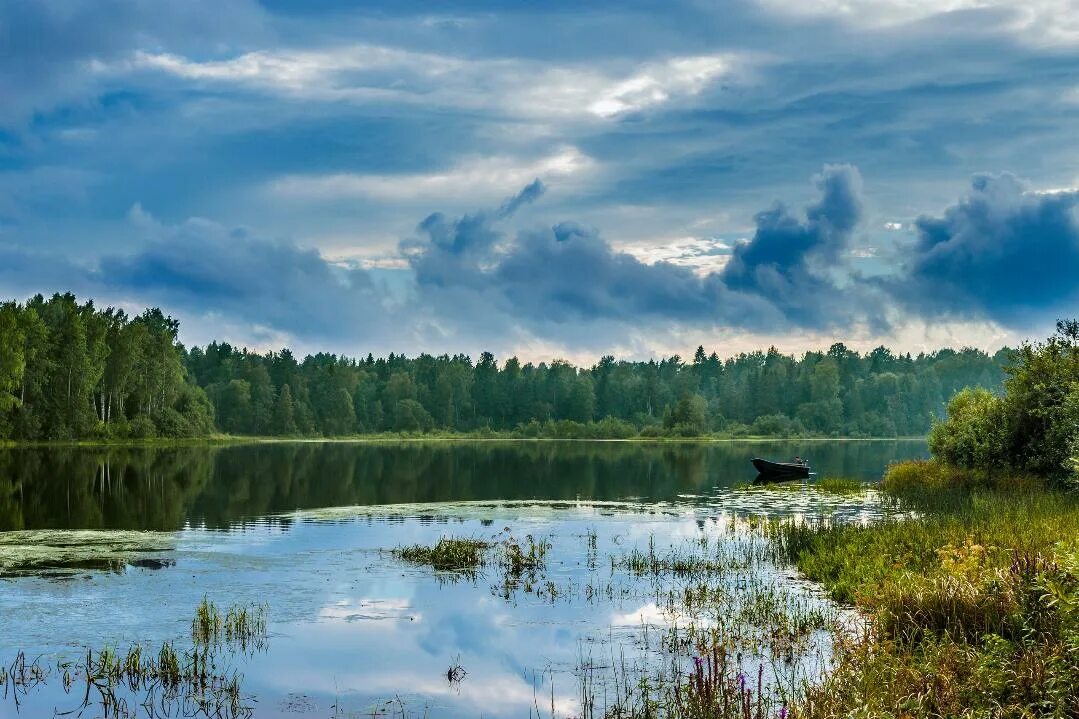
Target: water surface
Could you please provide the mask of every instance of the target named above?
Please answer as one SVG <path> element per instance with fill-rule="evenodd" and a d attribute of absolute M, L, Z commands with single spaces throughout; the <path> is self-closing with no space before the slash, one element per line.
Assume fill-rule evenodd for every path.
<path fill-rule="evenodd" d="M 664 631 L 693 622 L 701 626 L 721 624 L 739 610 L 739 592 L 782 591 L 784 600 L 831 606 L 787 568 L 760 561 L 708 578 L 731 599 L 687 619 L 666 600 L 684 579 L 635 576 L 610 564 L 636 549 L 671 552 L 691 541 L 731 556 L 760 540 L 747 530 L 749 517 L 790 516 L 866 522 L 888 511 L 872 491 L 839 496 L 814 490 L 814 481 L 775 491 L 745 487 L 753 477 L 749 457 L 808 455 L 819 474 L 876 480 L 889 462 L 925 454 L 924 442 L 838 442 L 657 444 L 604 442 L 271 443 L 207 448 L 101 450 L 48 448 L 0 451 L 0 612 L 9 619 L 0 646 L 0 663 L 20 649 L 52 661 L 78 655 L 84 648 L 186 640 L 193 609 L 206 596 L 219 604 L 266 603 L 271 633 L 265 650 L 236 660 L 254 717 L 392 715 L 484 717 L 579 714 L 582 676 L 601 688 L 621 662 L 653 672 L 680 671 L 685 657 L 664 647 Z M 386 550 L 413 543 L 432 544 L 444 536 L 545 541 L 551 547 L 543 577 L 507 588 L 495 566 L 465 578 L 403 563 Z M 0 716 L 47 716 L 79 706 L 81 693 L 66 694 L 54 678 L 14 702 L 0 702 Z M 467 671 L 461 681 L 448 681 L 447 668 L 459 665 Z M 812 656 L 789 671 L 813 672 Z M 827 654 L 823 636 L 810 651 Z"/>

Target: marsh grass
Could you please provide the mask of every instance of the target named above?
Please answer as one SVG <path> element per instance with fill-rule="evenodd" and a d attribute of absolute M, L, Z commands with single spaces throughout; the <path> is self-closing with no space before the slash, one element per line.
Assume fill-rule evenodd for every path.
<path fill-rule="evenodd" d="M 247 652 L 250 648 L 261 649 L 267 634 L 267 605 L 232 605 L 223 614 L 213 602 L 204 597 L 197 608 L 191 624 L 191 638 L 196 647 L 211 647 L 226 644 L 233 646 Z"/>
<path fill-rule="evenodd" d="M 867 489 L 867 484 L 855 478 L 843 477 L 825 477 L 811 485 L 819 491 L 832 494 L 859 494 L 863 492 Z"/>
<path fill-rule="evenodd" d="M 705 536 L 660 550 L 654 535 L 650 536 L 647 549 L 635 548 L 624 554 L 610 556 L 611 571 L 624 570 L 638 576 L 661 577 L 667 575 L 683 578 L 720 574 L 738 570 L 746 570 L 770 559 L 771 553 L 767 548 L 767 540 L 764 534 L 755 530 L 754 524 L 747 522 L 741 530 L 734 531 L 728 536 L 713 540 Z"/>
<path fill-rule="evenodd" d="M 492 546 L 492 542 L 471 538 L 453 538 L 443 537 L 434 546 L 416 545 L 399 547 L 390 551 L 392 555 L 402 560 L 413 564 L 429 566 L 440 571 L 476 571 L 485 564 L 485 556 Z"/>
<path fill-rule="evenodd" d="M 885 484 L 918 518 L 865 525 L 781 524 L 774 528 L 775 547 L 810 578 L 822 583 L 835 599 L 855 604 L 871 617 L 870 632 L 844 643 L 837 666 L 819 686 L 809 688 L 797 714 L 808 717 L 832 717 L 855 712 L 864 717 L 893 716 L 1074 716 L 1079 715 L 1079 498 L 1019 476 L 996 476 L 988 489 L 988 478 L 930 461 L 895 464 L 885 476 Z"/>
<path fill-rule="evenodd" d="M 94 706 L 107 717 L 151 717 L 196 716 L 228 719 L 252 716 L 250 701 L 241 691 L 241 674 L 232 664 L 236 652 L 265 647 L 266 635 L 265 607 L 233 606 L 222 614 L 213 603 L 203 599 L 192 621 L 192 645 L 191 649 L 177 648 L 173 642 L 164 642 L 155 652 L 139 642 L 124 650 L 108 645 L 96 651 L 88 647 L 78 660 L 61 660 L 50 666 L 39 659 L 30 662 L 22 651 L 11 664 L 0 670 L 0 685 L 5 699 L 10 697 L 17 708 L 27 695 L 57 677 L 65 696 L 75 696 L 77 707 L 56 713 L 81 715 Z"/>

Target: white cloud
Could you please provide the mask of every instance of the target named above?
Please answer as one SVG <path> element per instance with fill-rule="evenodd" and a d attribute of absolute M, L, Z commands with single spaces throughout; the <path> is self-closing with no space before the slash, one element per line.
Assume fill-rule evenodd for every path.
<path fill-rule="evenodd" d="M 562 180 L 585 174 L 594 169 L 595 162 L 575 147 L 567 146 L 540 158 L 525 159 L 501 156 L 469 156 L 447 169 L 429 173 L 393 174 L 338 173 L 318 175 L 287 175 L 271 182 L 271 191 L 282 196 L 298 198 L 327 200 L 357 197 L 397 201 L 465 198 L 480 200 L 504 195 L 507 187 L 522 187 L 536 178 Z"/>
<path fill-rule="evenodd" d="M 718 238 L 710 237 L 682 237 L 656 244 L 638 243 L 623 245 L 618 248 L 648 264 L 663 262 L 691 268 L 700 275 L 721 271 L 729 261 L 732 243 Z"/>
<path fill-rule="evenodd" d="M 979 10 L 995 14 L 1000 28 L 1014 33 L 1035 44 L 1079 42 L 1079 9 L 1075 0 L 1030 0 L 1020 3 L 1009 0 L 799 0 L 793 3 L 782 0 L 760 0 L 761 4 L 778 13 L 801 16 L 828 16 L 840 18 L 855 25 L 867 27 L 882 27 L 912 22 L 956 11 Z"/>
<path fill-rule="evenodd" d="M 144 71 L 158 71 L 198 83 L 226 83 L 303 100 L 364 102 L 391 101 L 468 109 L 490 109 L 521 118 L 606 119 L 695 96 L 721 78 L 731 80 L 746 70 L 747 58 L 728 54 L 674 57 L 627 66 L 602 68 L 511 60 L 476 60 L 363 44 L 324 50 L 269 50 L 252 52 L 224 60 L 195 61 L 176 54 L 139 51 L 127 62 L 108 65 L 96 62 L 92 67 L 98 73 Z"/>
<path fill-rule="evenodd" d="M 646 65 L 630 77 L 606 88 L 595 101 L 588 105 L 588 110 L 597 116 L 606 117 L 639 110 L 668 101 L 673 96 L 690 96 L 698 94 L 715 80 L 729 72 L 732 64 L 722 56 L 702 56 L 698 57 L 678 58 L 661 63 Z"/>
<path fill-rule="evenodd" d="M 901 222 L 884 222 L 884 229 L 892 231 L 899 231 L 903 230 L 904 226 Z"/>

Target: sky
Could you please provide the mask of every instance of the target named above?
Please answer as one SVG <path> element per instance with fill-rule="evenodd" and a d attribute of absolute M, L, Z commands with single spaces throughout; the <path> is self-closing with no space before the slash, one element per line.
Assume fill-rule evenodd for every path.
<path fill-rule="evenodd" d="M 181 320 L 184 343 L 223 340 L 262 351 L 283 347 L 350 354 L 492 352 L 535 360 L 690 355 L 699 343 L 723 356 L 770 345 L 795 354 L 842 341 L 863 350 L 883 343 L 904 352 L 973 345 L 990 350 L 1049 333 L 1056 318 L 1076 316 L 1079 280 L 1079 0 L 741 0 L 670 2 L 305 1 L 0 0 L 0 298 L 66 291 L 133 311 L 156 305 Z"/>

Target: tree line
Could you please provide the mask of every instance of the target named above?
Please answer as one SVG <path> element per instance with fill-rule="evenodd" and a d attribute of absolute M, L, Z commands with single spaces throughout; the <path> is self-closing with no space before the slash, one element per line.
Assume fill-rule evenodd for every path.
<path fill-rule="evenodd" d="M 114 308 L 100 310 L 68 293 L 0 304 L 0 438 L 30 440 L 89 438 L 198 437 L 214 433 L 289 436 L 339 436 L 386 432 L 499 432 L 531 437 L 695 436 L 712 433 L 772 436 L 888 436 L 924 434 L 955 392 L 966 387 L 998 388 L 1011 351 L 989 355 L 977 349 L 943 349 L 926 355 L 897 354 L 882 346 L 862 355 L 837 342 L 825 352 L 807 352 L 799 358 L 771 349 L 724 358 L 700 347 L 689 361 L 678 356 L 646 361 L 621 361 L 607 355 L 589 369 L 562 361 L 523 363 L 514 356 L 500 362 L 487 351 L 474 362 L 467 354 L 352 358 L 323 352 L 299 359 L 288 349 L 262 354 L 221 342 L 187 349 L 178 342 L 178 322 L 154 307 L 133 318 Z"/>

